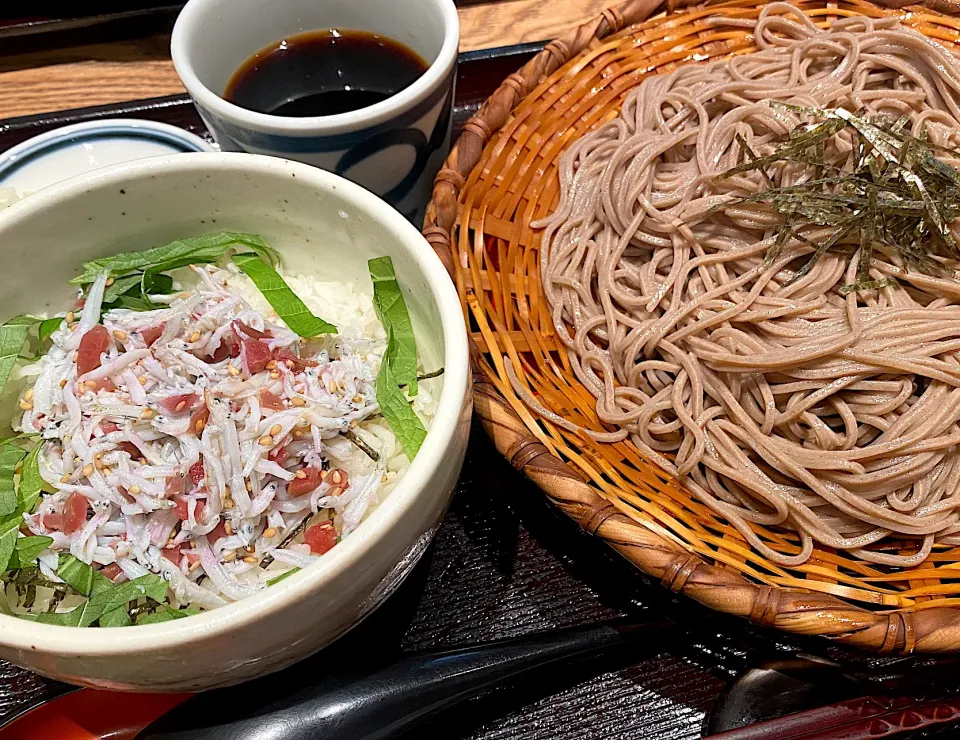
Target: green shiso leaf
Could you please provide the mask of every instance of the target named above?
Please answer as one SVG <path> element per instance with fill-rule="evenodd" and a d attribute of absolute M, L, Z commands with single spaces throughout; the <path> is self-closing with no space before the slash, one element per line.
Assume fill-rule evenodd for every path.
<path fill-rule="evenodd" d="M 417 396 L 417 348 L 411 320 L 390 257 L 386 256 L 367 261 L 374 290 L 373 302 L 376 312 L 385 332 L 392 333 L 395 343 L 395 350 L 390 356 L 390 369 L 398 384 L 406 386 L 411 397 Z"/>
<path fill-rule="evenodd" d="M 25 513 L 31 513 L 40 495 L 43 483 L 39 468 L 39 456 L 43 445 L 40 441 L 27 455 L 23 462 L 18 489 L 18 500 L 20 510 Z"/>
<path fill-rule="evenodd" d="M 401 389 L 391 369 L 390 355 L 395 351 L 395 343 L 392 333 L 388 329 L 388 344 L 376 380 L 376 395 L 381 412 L 399 441 L 408 459 L 413 460 L 426 436 L 426 430 Z"/>
<path fill-rule="evenodd" d="M 16 548 L 19 527 L 22 521 L 19 517 L 13 517 L 0 523 L 0 573 L 5 572 L 8 568 Z"/>
<path fill-rule="evenodd" d="M 54 540 L 46 536 L 26 536 L 17 539 L 15 549 L 7 565 L 7 570 L 17 570 L 36 563 L 37 558 L 41 552 L 53 544 Z"/>
<path fill-rule="evenodd" d="M 31 317 L 19 316 L 0 326 L 0 393 L 2 393 L 11 372 L 23 349 L 31 328 L 40 320 Z"/>
<path fill-rule="evenodd" d="M 80 595 L 89 596 L 93 590 L 95 582 L 97 582 L 98 590 L 112 586 L 108 579 L 97 573 L 88 565 L 69 554 L 61 554 L 58 563 L 57 575 Z"/>
<path fill-rule="evenodd" d="M 252 251 L 261 259 L 270 264 L 278 264 L 279 254 L 258 235 L 232 232 L 221 232 L 208 235 L 177 240 L 168 244 L 141 251 L 123 253 L 85 263 L 81 274 L 70 281 L 71 284 L 85 285 L 93 282 L 99 274 L 105 270 L 117 280 L 135 273 L 153 272 L 158 273 L 190 265 L 215 262 L 225 256 L 231 248 L 239 247 Z M 118 291 L 118 295 L 126 291 Z"/>
<path fill-rule="evenodd" d="M 20 618 L 41 623 L 60 626 L 78 627 L 83 611 L 83 607 L 78 607 L 68 612 L 55 612 L 36 614 L 26 614 L 18 615 Z"/>
<path fill-rule="evenodd" d="M 17 511 L 19 501 L 14 482 L 17 467 L 24 458 L 27 453 L 21 448 L 8 442 L 0 444 L 0 518 L 9 516 Z"/>
<path fill-rule="evenodd" d="M 52 317 L 54 318 L 45 319 L 40 322 L 39 329 L 39 341 L 41 345 L 58 329 L 59 329 L 64 320 L 64 317 Z"/>
<path fill-rule="evenodd" d="M 148 574 L 127 582 L 107 587 L 93 592 L 85 605 L 79 626 L 83 627 L 90 626 L 105 614 L 119 608 L 123 608 L 130 602 L 143 597 L 147 597 L 162 603 L 166 599 L 167 583 L 160 575 Z"/>
<path fill-rule="evenodd" d="M 103 628 L 112 627 L 122 627 L 131 626 L 133 622 L 126 609 L 121 606 L 103 614 L 98 621 L 98 625 Z"/>
<path fill-rule="evenodd" d="M 249 277 L 287 326 L 301 337 L 308 338 L 323 334 L 334 334 L 338 331 L 335 326 L 313 315 L 309 309 L 271 266 L 263 262 L 258 256 L 246 254 L 233 255 L 233 262 Z"/>

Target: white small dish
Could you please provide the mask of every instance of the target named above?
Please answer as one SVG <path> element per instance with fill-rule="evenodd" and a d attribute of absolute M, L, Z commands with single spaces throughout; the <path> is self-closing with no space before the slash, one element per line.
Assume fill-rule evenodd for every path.
<path fill-rule="evenodd" d="M 11 188 L 21 197 L 63 180 L 108 166 L 155 156 L 183 153 L 216 151 L 215 147 L 200 137 L 174 126 L 148 120 L 126 119 L 106 119 L 64 126 L 33 137 L 0 154 L 0 188 Z"/>

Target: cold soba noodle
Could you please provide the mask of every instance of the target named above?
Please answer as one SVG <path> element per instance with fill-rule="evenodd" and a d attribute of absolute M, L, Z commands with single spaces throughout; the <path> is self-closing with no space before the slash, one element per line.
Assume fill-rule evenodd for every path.
<path fill-rule="evenodd" d="M 875 244 L 868 274 L 858 274 L 858 236 L 854 233 L 820 255 L 807 274 L 796 274 L 832 231 L 801 223 L 803 238 L 790 238 L 771 253 L 785 221 L 769 204 L 741 199 L 815 177 L 810 166 L 781 162 L 719 178 L 754 156 L 769 156 L 798 125 L 818 123 L 807 111 L 771 105 L 771 101 L 903 122 L 905 132 L 936 147 L 960 146 L 960 62 L 945 49 L 891 19 L 845 18 L 823 32 L 788 4 L 770 4 L 753 29 L 759 52 L 711 64 L 686 64 L 671 73 L 648 78 L 626 99 L 620 116 L 577 141 L 561 159 L 561 198 L 557 211 L 543 223 L 541 274 L 558 334 L 568 348 L 575 373 L 597 399 L 598 416 L 617 431 L 591 434 L 601 442 L 628 438 L 704 503 L 731 522 L 760 553 L 779 565 L 801 565 L 818 542 L 876 563 L 908 567 L 924 561 L 934 544 L 960 545 L 960 282 L 954 279 L 955 262 L 937 256 L 938 271 L 907 269 L 897 250 Z M 860 154 L 849 127 L 826 139 L 820 156 L 829 171 L 852 171 Z M 802 546 L 795 556 L 774 551 L 754 534 L 749 523 L 798 531 Z M 957 167 L 953 154 L 936 148 L 937 159 Z M 849 290 L 864 277 L 879 288 Z M 895 539 L 901 544 L 882 551 L 876 542 Z"/>

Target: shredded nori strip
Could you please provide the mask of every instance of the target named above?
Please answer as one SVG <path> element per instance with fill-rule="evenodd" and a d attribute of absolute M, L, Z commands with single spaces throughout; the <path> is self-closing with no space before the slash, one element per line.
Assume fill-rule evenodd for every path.
<path fill-rule="evenodd" d="M 354 432 L 349 429 L 342 434 L 350 441 L 375 462 L 379 461 L 380 457 L 378 452 L 375 450 Z"/>
<path fill-rule="evenodd" d="M 756 194 L 726 202 L 713 210 L 727 209 L 742 204 L 764 204 L 773 208 L 783 221 L 775 242 L 765 255 L 765 264 L 772 264 L 791 240 L 799 241 L 814 250 L 811 256 L 793 275 L 788 284 L 808 273 L 828 250 L 860 248 L 856 282 L 840 287 L 841 295 L 860 290 L 874 290 L 897 284 L 893 278 L 871 279 L 870 269 L 875 248 L 886 249 L 900 256 L 905 266 L 937 277 L 954 276 L 944 263 L 944 259 L 960 260 L 960 249 L 949 225 L 960 217 L 960 171 L 935 156 L 938 151 L 960 156 L 960 152 L 930 143 L 925 129 L 916 137 L 905 132 L 909 118 L 863 117 L 842 109 L 824 110 L 770 102 L 774 106 L 806 115 L 814 122 L 799 124 L 772 154 L 758 157 L 739 133 L 735 138 L 746 161 L 718 176 L 719 181 L 752 171 L 759 171 L 770 187 Z M 825 142 L 846 128 L 854 134 L 856 164 L 852 172 L 843 172 L 823 161 Z M 776 187 L 769 167 L 785 163 L 806 165 L 811 168 L 807 179 L 793 185 Z M 803 233 L 809 229 L 833 228 L 832 234 L 816 244 Z"/>
<path fill-rule="evenodd" d="M 314 516 L 308 515 L 301 523 L 297 525 L 277 547 L 284 548 L 294 540 L 294 539 L 305 531 L 309 522 Z M 260 562 L 260 567 L 265 569 L 274 562 L 273 556 L 268 554 Z"/>

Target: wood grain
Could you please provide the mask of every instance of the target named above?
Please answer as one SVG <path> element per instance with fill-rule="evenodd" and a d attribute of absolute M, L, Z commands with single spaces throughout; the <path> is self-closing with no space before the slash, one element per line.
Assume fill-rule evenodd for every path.
<path fill-rule="evenodd" d="M 79 47 L 48 53 L 0 57 L 0 119 L 51 111 L 108 104 L 135 99 L 164 96 L 185 92 L 168 56 L 169 37 L 157 36 L 135 42 Z M 462 51 L 551 39 L 585 19 L 600 12 L 610 0 L 565 0 L 559 3 L 545 3 L 540 0 L 504 0 L 460 8 Z"/>

